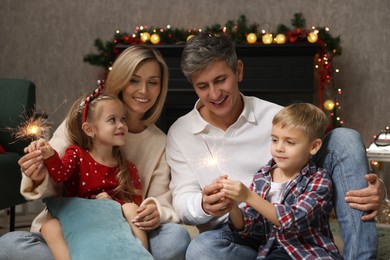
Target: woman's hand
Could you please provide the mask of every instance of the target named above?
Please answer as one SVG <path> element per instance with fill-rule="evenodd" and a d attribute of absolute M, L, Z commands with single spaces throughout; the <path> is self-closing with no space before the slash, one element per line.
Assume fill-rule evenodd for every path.
<path fill-rule="evenodd" d="M 368 187 L 360 190 L 352 190 L 347 192 L 345 199 L 347 203 L 349 203 L 350 207 L 356 209 L 364 211 L 372 211 L 370 214 L 362 216 L 361 220 L 369 220 L 375 217 L 377 214 L 382 202 L 385 195 L 385 191 L 383 183 L 379 180 L 377 174 L 367 174 L 365 177 L 368 182 Z"/>
<path fill-rule="evenodd" d="M 42 182 L 43 181 L 46 174 L 46 173 L 47 172 L 43 171 L 44 166 L 42 154 L 40 150 L 37 150 L 30 152 L 19 159 L 18 163 L 21 168 L 21 170 L 25 176 L 31 179 L 38 184 Z"/>
<path fill-rule="evenodd" d="M 137 210 L 137 215 L 132 221 L 137 227 L 143 230 L 151 230 L 155 229 L 160 226 L 160 215 L 157 209 L 157 207 L 152 201 L 151 203 L 144 205 L 140 206 Z"/>

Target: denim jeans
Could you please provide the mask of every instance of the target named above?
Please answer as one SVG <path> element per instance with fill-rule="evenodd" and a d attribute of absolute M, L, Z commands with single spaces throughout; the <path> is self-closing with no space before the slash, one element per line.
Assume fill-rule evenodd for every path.
<path fill-rule="evenodd" d="M 45 260 L 54 259 L 46 243 L 40 233 L 35 233 L 23 231 L 13 231 L 15 232 L 10 232 L 0 237 L 0 260 L 23 260 L 27 259 L 32 260 Z M 163 224 L 158 228 L 148 233 L 150 249 L 155 259 L 184 259 L 185 253 L 190 240 L 190 236 L 185 228 L 178 224 L 172 223 L 166 223 L 168 224 Z"/>
<path fill-rule="evenodd" d="M 237 233 L 231 232 L 227 224 L 226 224 L 221 227 L 216 229 L 204 232 L 195 237 L 191 242 L 187 250 L 186 259 L 189 260 L 222 260 L 251 259 L 255 259 L 258 253 L 257 250 L 251 247 L 250 244 L 256 244 L 256 241 L 243 240 Z"/>
<path fill-rule="evenodd" d="M 351 209 L 344 199 L 347 191 L 361 189 L 367 187 L 367 182 L 363 176 L 369 172 L 368 161 L 366 157 L 366 151 L 363 142 L 359 133 L 351 129 L 345 128 L 336 128 L 327 134 L 323 141 L 323 145 L 314 159 L 318 166 L 325 168 L 331 176 L 333 187 L 333 201 L 344 245 L 343 253 L 344 259 L 376 259 L 377 246 L 378 244 L 375 220 L 367 221 L 361 221 L 361 217 L 367 212 Z"/>
<path fill-rule="evenodd" d="M 345 195 L 347 191 L 361 189 L 367 186 L 367 182 L 363 176 L 369 172 L 365 149 L 360 134 L 351 129 L 345 128 L 337 128 L 333 130 L 324 138 L 322 147 L 314 160 L 319 166 L 325 168 L 331 175 L 334 190 L 333 195 L 334 204 L 341 232 L 344 245 L 343 255 L 345 259 L 375 259 L 377 248 L 377 234 L 374 220 L 364 222 L 360 220 L 361 216 L 366 213 L 358 210 L 351 209 L 344 199 Z M 241 242 L 237 243 L 237 238 L 233 237 L 225 225 L 223 228 L 206 232 L 201 234 L 192 240 L 187 250 L 187 259 L 199 259 L 199 255 L 204 259 L 256 259 L 257 252 Z"/>

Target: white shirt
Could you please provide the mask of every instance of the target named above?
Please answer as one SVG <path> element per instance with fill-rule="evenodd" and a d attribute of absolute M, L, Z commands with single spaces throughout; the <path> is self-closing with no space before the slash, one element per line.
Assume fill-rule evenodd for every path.
<path fill-rule="evenodd" d="M 206 224 L 206 228 L 210 228 L 227 221 L 227 215 L 217 218 L 209 215 L 204 212 L 201 205 L 201 190 L 220 175 L 228 175 L 229 179 L 241 180 L 245 185 L 249 186 L 255 173 L 271 159 L 270 150 L 271 130 L 273 116 L 283 107 L 254 97 L 243 97 L 244 103 L 244 109 L 234 124 L 224 131 L 211 125 L 202 118 L 198 110 L 202 105 L 198 100 L 193 110 L 176 121 L 169 129 L 167 143 L 167 160 L 171 170 L 172 179 L 170 186 L 173 197 L 173 205 L 177 213 L 183 222 L 187 224 L 199 225 Z M 210 159 L 219 159 L 215 165 L 209 164 Z"/>

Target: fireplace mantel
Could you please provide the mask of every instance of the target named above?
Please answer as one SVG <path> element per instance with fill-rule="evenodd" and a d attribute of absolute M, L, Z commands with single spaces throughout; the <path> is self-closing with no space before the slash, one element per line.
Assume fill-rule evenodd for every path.
<path fill-rule="evenodd" d="M 273 44 L 269 45 L 236 45 L 237 56 L 244 62 L 244 77 L 239 86 L 242 93 L 251 96 L 255 96 L 282 105 L 286 105 L 297 101 L 313 103 L 315 90 L 314 75 L 314 56 L 319 50 L 319 44 L 286 44 L 280 45 Z M 162 54 L 169 68 L 169 86 L 167 99 L 158 125 L 165 133 L 169 129 L 170 125 L 179 117 L 190 111 L 193 107 L 197 97 L 191 85 L 185 78 L 180 69 L 180 61 L 181 55 L 184 45 L 154 45 Z M 121 51 L 128 47 L 128 45 L 118 45 L 116 48 Z"/>

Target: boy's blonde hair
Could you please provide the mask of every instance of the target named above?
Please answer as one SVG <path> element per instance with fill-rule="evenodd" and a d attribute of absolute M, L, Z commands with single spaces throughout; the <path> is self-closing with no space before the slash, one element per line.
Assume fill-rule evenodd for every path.
<path fill-rule="evenodd" d="M 274 117 L 272 123 L 274 125 L 280 124 L 282 128 L 287 126 L 288 127 L 297 127 L 303 129 L 306 133 L 310 140 L 322 139 L 325 133 L 329 123 L 329 120 L 325 113 L 319 108 L 312 104 L 308 103 L 296 103 L 288 106 L 279 111 Z"/>
<path fill-rule="evenodd" d="M 81 106 L 81 104 L 90 94 L 84 95 L 75 101 L 72 105 L 67 115 L 66 121 L 67 133 L 68 137 L 72 144 L 74 144 L 86 150 L 92 150 L 92 144 L 93 146 L 92 138 L 85 133 L 82 127 L 84 122 L 83 116 L 85 104 Z M 118 164 L 119 169 L 116 178 L 118 182 L 118 186 L 114 190 L 112 196 L 115 196 L 126 202 L 132 202 L 132 195 L 138 195 L 142 193 L 139 190 L 135 189 L 130 180 L 130 174 L 128 171 L 128 164 L 122 154 L 119 146 L 113 146 L 113 155 Z M 89 102 L 88 108 L 86 122 L 92 124 L 102 113 L 103 107 L 104 109 L 103 103 L 109 101 L 114 101 L 122 104 L 121 100 L 115 96 L 111 95 L 101 95 Z"/>

